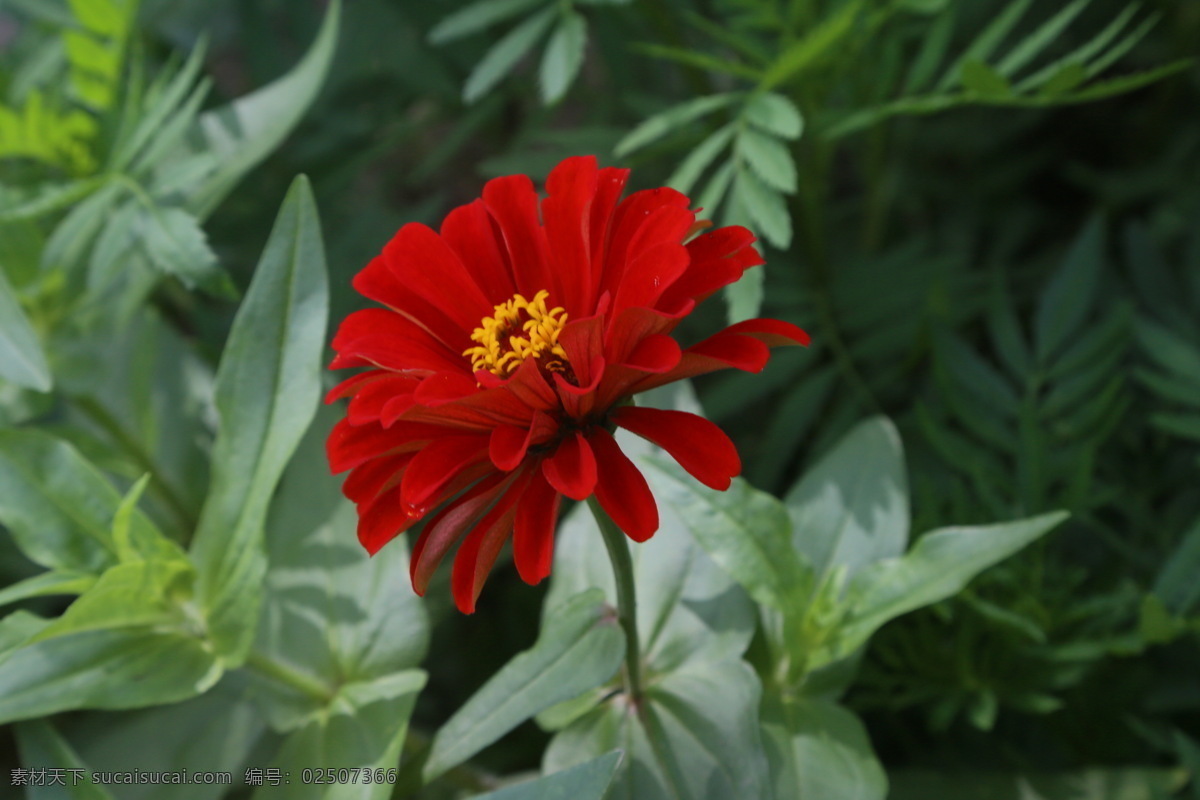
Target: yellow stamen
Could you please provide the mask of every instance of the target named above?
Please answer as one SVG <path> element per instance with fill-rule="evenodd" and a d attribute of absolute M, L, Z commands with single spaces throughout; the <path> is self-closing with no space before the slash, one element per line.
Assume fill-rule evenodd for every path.
<path fill-rule="evenodd" d="M 470 357 L 473 370 L 486 370 L 502 377 L 510 376 L 527 358 L 544 359 L 543 366 L 551 372 L 565 371 L 567 354 L 558 343 L 560 333 L 567 320 L 567 314 L 562 307 L 548 308 L 546 301 L 550 292 L 541 290 L 529 301 L 520 294 L 494 307 L 494 316 L 484 318 L 472 334 L 470 339 L 479 345 L 465 350 L 462 355 Z"/>

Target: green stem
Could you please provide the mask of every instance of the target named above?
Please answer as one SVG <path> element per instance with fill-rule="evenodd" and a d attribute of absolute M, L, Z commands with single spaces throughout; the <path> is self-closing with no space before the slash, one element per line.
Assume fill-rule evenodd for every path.
<path fill-rule="evenodd" d="M 600 530 L 612 563 L 615 579 L 618 607 L 618 618 L 626 636 L 626 663 L 625 676 L 628 695 L 635 708 L 640 707 L 643 694 L 641 670 L 641 653 L 637 625 L 636 596 L 632 561 L 624 533 L 618 528 L 593 496 L 587 501 Z"/>
<path fill-rule="evenodd" d="M 264 677 L 287 686 L 324 705 L 332 701 L 333 691 L 323 683 L 284 664 L 266 657 L 255 652 L 251 652 L 245 663 L 246 668 Z"/>

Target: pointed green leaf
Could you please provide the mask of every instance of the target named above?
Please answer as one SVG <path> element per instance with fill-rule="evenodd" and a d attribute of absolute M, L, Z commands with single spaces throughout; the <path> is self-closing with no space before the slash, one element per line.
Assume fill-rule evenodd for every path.
<path fill-rule="evenodd" d="M 791 519 L 792 543 L 810 561 L 820 580 L 837 566 L 845 567 L 849 576 L 874 562 L 902 554 L 907 543 L 909 528 L 908 490 L 902 444 L 894 425 L 886 417 L 876 417 L 863 422 L 853 429 L 789 491 L 784 500 Z"/>
<path fill-rule="evenodd" d="M 747 127 L 739 131 L 736 142 L 736 152 L 765 184 L 776 190 L 790 194 L 795 192 L 797 187 L 797 172 L 792 156 L 787 147 L 780 139 L 763 133 L 752 127 Z"/>
<path fill-rule="evenodd" d="M 514 69 L 518 61 L 532 49 L 553 23 L 557 10 L 551 7 L 533 15 L 502 38 L 486 53 L 469 75 L 463 89 L 463 100 L 471 104 L 485 95 Z"/>
<path fill-rule="evenodd" d="M 53 387 L 50 371 L 37 336 L 22 310 L 15 293 L 0 264 L 0 378 L 24 387 L 47 393 Z"/>
<path fill-rule="evenodd" d="M 715 131 L 697 146 L 679 166 L 667 181 L 667 185 L 684 194 L 689 194 L 702 173 L 725 148 L 733 138 L 735 127 L 731 122 Z"/>
<path fill-rule="evenodd" d="M 991 99 L 1005 97 L 1012 94 L 1012 88 L 1008 80 L 982 61 L 971 60 L 963 63 L 961 70 L 961 83 L 963 88 L 984 98 Z"/>
<path fill-rule="evenodd" d="M 771 768 L 775 797 L 802 800 L 883 800 L 887 793 L 886 774 L 873 751 L 864 726 L 857 716 L 836 703 L 808 698 L 784 699 L 769 695 L 763 702 L 762 722 L 764 741 Z"/>
<path fill-rule="evenodd" d="M 785 96 L 774 92 L 769 92 L 754 95 L 747 104 L 743 113 L 746 120 L 751 124 L 772 135 L 791 140 L 799 139 L 803 130 L 803 118 L 799 110 L 791 100 Z"/>
<path fill-rule="evenodd" d="M 428 782 L 469 758 L 526 720 L 552 705 L 568 700 L 608 681 L 617 672 L 624 654 L 624 638 L 614 613 L 599 590 L 590 590 L 575 597 L 561 606 L 548 618 L 535 646 L 518 655 L 489 680 L 438 732 L 423 770 L 424 780 Z"/>
<path fill-rule="evenodd" d="M 473 800 L 602 800 L 611 784 L 622 755 L 619 750 L 579 765 L 536 780 L 511 786 L 483 795 L 476 796 Z"/>
<path fill-rule="evenodd" d="M 1009 52 L 997 65 L 997 70 L 1002 76 L 1010 77 L 1054 42 L 1072 21 L 1090 4 L 1091 0 L 1075 0 L 1041 25 L 1014 47 Z"/>
<path fill-rule="evenodd" d="M 1062 265 L 1044 290 L 1039 300 L 1034 323 L 1034 341 L 1038 360 L 1045 364 L 1078 329 L 1090 311 L 1104 264 L 1103 229 L 1098 219 L 1093 219 L 1075 240 Z"/>
<path fill-rule="evenodd" d="M 428 41 L 433 44 L 443 44 L 478 32 L 497 22 L 510 18 L 529 8 L 536 6 L 544 0 L 481 0 L 452 13 L 435 25 L 428 35 Z"/>
<path fill-rule="evenodd" d="M 230 105 L 204 113 L 197 122 L 197 135 L 203 145 L 197 149 L 217 155 L 219 165 L 216 171 L 188 197 L 187 206 L 198 218 L 204 219 L 235 186 L 240 179 L 278 146 L 297 124 L 316 97 L 328 72 L 337 43 L 340 15 L 340 0 L 333 0 L 329 5 L 321 28 L 306 55 L 290 72 L 272 83 L 235 101 Z"/>
<path fill-rule="evenodd" d="M 0 590 L 0 606 L 28 598 L 51 595 L 79 595 L 92 586 L 98 578 L 93 574 L 67 571 L 51 570 L 11 584 Z"/>
<path fill-rule="evenodd" d="M 311 421 L 320 397 L 320 376 L 328 303 L 324 250 L 317 212 L 306 177 L 295 180 L 285 199 L 227 341 L 216 379 L 216 407 L 220 418 L 213 450 L 211 483 L 192 545 L 192 554 L 199 571 L 199 591 L 209 617 L 213 638 L 225 659 L 240 664 L 250 645 L 259 608 L 265 564 L 263 528 L 271 496 L 288 460 Z"/>
<path fill-rule="evenodd" d="M 923 535 L 909 553 L 900 558 L 884 560 L 868 566 L 855 577 L 849 589 L 850 615 L 839 631 L 838 652 L 847 654 L 858 648 L 884 623 L 911 611 L 954 595 L 981 571 L 1005 559 L 1048 532 L 1068 517 L 1066 512 L 1058 511 L 1027 519 L 988 526 L 945 528 Z"/>
<path fill-rule="evenodd" d="M 47 720 L 32 720 L 17 724 L 14 728 L 22 762 L 29 769 L 54 769 L 66 771 L 59 796 L 72 800 L 113 800 L 111 793 L 101 785 L 93 782 L 92 772 L 69 744 Z M 31 787 L 30 798 L 39 797 Z M 39 786 L 54 791 L 48 783 Z"/>
<path fill-rule="evenodd" d="M 761 180 L 753 171 L 744 168 L 738 170 L 734 183 L 734 199 L 745 211 L 752 223 L 769 243 L 778 249 L 785 249 L 790 245 L 792 236 L 792 223 L 784 196 Z"/>
<path fill-rule="evenodd" d="M 645 119 L 618 143 L 614 149 L 614 154 L 621 158 L 686 125 L 691 122 L 730 105 L 739 97 L 735 94 L 727 93 L 698 98 L 679 104 Z"/>
<path fill-rule="evenodd" d="M 577 12 L 571 11 L 566 13 L 548 42 L 540 67 L 540 80 L 543 101 L 548 104 L 556 102 L 562 98 L 576 77 L 583 62 L 587 38 L 587 27 L 585 18 Z"/>

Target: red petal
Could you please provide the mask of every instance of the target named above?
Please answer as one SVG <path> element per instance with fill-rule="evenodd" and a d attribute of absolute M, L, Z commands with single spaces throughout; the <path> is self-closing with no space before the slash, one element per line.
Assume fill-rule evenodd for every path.
<path fill-rule="evenodd" d="M 425 446 L 410 463 L 401 485 L 401 498 L 408 510 L 415 515 L 423 515 L 431 505 L 430 501 L 463 470 L 487 458 L 487 437 L 454 435 L 440 438 Z"/>
<path fill-rule="evenodd" d="M 592 380 L 591 368 L 595 359 L 603 354 L 603 331 L 604 317 L 598 315 L 581 319 L 570 320 L 560 332 L 558 341 L 566 353 L 577 380 L 581 384 L 590 384 Z"/>
<path fill-rule="evenodd" d="M 511 485 L 508 476 L 497 474 L 481 481 L 460 497 L 448 504 L 425 525 L 414 547 L 410 560 L 410 575 L 414 591 L 423 596 L 436 569 L 453 544 L 458 541 L 466 529 L 473 525 L 495 498 Z"/>
<path fill-rule="evenodd" d="M 460 547 L 456 555 L 451 578 L 451 588 L 457 607 L 465 614 L 473 614 L 477 599 L 484 583 L 504 543 L 512 533 L 517 503 L 529 478 L 527 473 L 499 497 L 495 505 L 476 525 Z"/>
<path fill-rule="evenodd" d="M 518 291 L 528 298 L 532 298 L 538 291 L 545 289 L 551 292 L 551 304 L 561 303 L 562 294 L 548 265 L 545 232 L 538 223 L 538 205 L 536 192 L 529 177 L 524 175 L 514 175 L 492 179 L 485 184 L 482 195 L 488 211 L 498 224 L 508 253 Z"/>
<path fill-rule="evenodd" d="M 454 251 L 492 305 L 500 304 L 516 293 L 515 284 L 491 219 L 482 200 L 478 199 L 471 203 L 457 208 L 448 214 L 441 227 L 441 236 Z"/>
<path fill-rule="evenodd" d="M 326 443 L 327 456 L 334 474 L 351 469 L 368 460 L 379 456 L 413 451 L 420 448 L 424 442 L 446 435 L 445 427 L 410 423 L 399 423 L 386 430 L 376 424 L 353 426 L 346 418 L 338 422 L 331 431 Z"/>
<path fill-rule="evenodd" d="M 735 447 L 726 434 L 715 424 L 697 415 L 680 411 L 626 406 L 616 410 L 610 417 L 616 424 L 662 447 L 686 470 L 701 483 L 718 490 L 724 490 L 729 487 L 732 477 L 740 473 L 740 461 Z"/>
<path fill-rule="evenodd" d="M 591 204 L 597 188 L 598 170 L 595 156 L 580 156 L 565 159 L 551 171 L 546 182 L 547 197 L 542 202 L 542 216 L 553 265 L 554 274 L 561 280 L 562 294 L 558 302 L 566 308 L 569 316 L 580 316 L 591 312 L 589 305 L 591 299 L 592 273 L 589 217 Z"/>
<path fill-rule="evenodd" d="M 659 526 L 659 517 L 655 500 L 643 475 L 633 462 L 625 455 L 611 434 L 598 427 L 589 436 L 589 441 L 594 450 L 598 467 L 598 480 L 595 491 L 597 499 L 619 528 L 635 541 L 642 542 L 650 538 Z"/>
<path fill-rule="evenodd" d="M 550 573 L 553 556 L 555 528 L 561 497 L 543 477 L 535 473 L 531 478 L 531 483 L 522 496 L 517 507 L 513 544 L 514 561 L 519 574 L 527 584 L 536 585 Z"/>
<path fill-rule="evenodd" d="M 681 347 L 672 337 L 662 334 L 652 334 L 640 342 L 628 358 L 623 366 L 651 373 L 664 373 L 678 365 L 682 355 Z"/>
<path fill-rule="evenodd" d="M 524 458 L 530 444 L 534 429 L 507 425 L 501 425 L 493 429 L 489 442 L 489 455 L 494 465 L 499 469 L 507 472 L 516 468 Z"/>
<path fill-rule="evenodd" d="M 370 370 L 352 376 L 340 382 L 325 395 L 325 404 L 331 404 L 337 400 L 354 394 L 364 385 L 369 382 L 386 376 L 387 372 L 380 370 Z"/>
<path fill-rule="evenodd" d="M 448 349 L 441 341 L 409 320 L 388 309 L 369 308 L 352 313 L 342 322 L 331 346 L 339 355 L 331 365 L 331 369 L 357 365 L 355 358 L 389 370 L 448 371 L 469 372 L 469 362 L 465 357 Z"/>
<path fill-rule="evenodd" d="M 809 337 L 803 330 L 792 324 L 772 319 L 754 319 L 735 324 L 684 351 L 679 364 L 667 373 L 651 376 L 639 382 L 629 390 L 633 393 L 641 392 L 661 385 L 727 368 L 735 368 L 750 372 L 760 372 L 769 360 L 769 346 L 807 345 Z"/>
<path fill-rule="evenodd" d="M 591 206 L 590 223 L 591 261 L 593 265 L 597 265 L 592 274 L 593 296 L 598 294 L 597 288 L 603 271 L 602 266 L 607 262 L 607 250 L 612 230 L 612 218 L 630 173 L 628 169 L 608 167 L 601 170 L 598 177 L 596 195 Z"/>
<path fill-rule="evenodd" d="M 414 453 L 407 453 L 402 455 L 377 458 L 360 465 L 353 469 L 343 484 L 342 491 L 345 496 L 357 504 L 362 504 L 375 499 L 382 491 L 398 483 Z"/>
<path fill-rule="evenodd" d="M 688 267 L 689 257 L 686 248 L 677 243 L 660 243 L 640 251 L 632 260 L 617 289 L 612 311 L 613 319 L 626 308 L 637 307 L 653 308 L 666 289 L 680 277 Z"/>
<path fill-rule="evenodd" d="M 352 425 L 361 425 L 371 422 L 380 421 L 385 407 L 398 397 L 411 397 L 414 389 L 418 383 L 416 379 L 401 375 L 390 374 L 384 377 L 364 385 L 351 400 L 349 404 L 347 417 Z M 384 427 L 389 427 L 389 423 L 384 423 Z"/>
<path fill-rule="evenodd" d="M 581 434 L 577 432 L 564 438 L 553 455 L 543 461 L 542 467 L 544 476 L 554 488 L 563 494 L 575 500 L 584 500 L 592 494 L 597 480 L 597 470 L 595 458 L 590 446 Z"/>
<path fill-rule="evenodd" d="M 445 313 L 407 289 L 381 256 L 374 259 L 353 278 L 353 286 L 361 294 L 368 298 L 382 303 L 427 331 L 447 346 L 450 351 L 460 353 L 472 345 L 469 335 Z"/>
<path fill-rule="evenodd" d="M 482 319 L 492 313 L 493 307 L 454 252 L 436 232 L 420 222 L 405 224 L 384 248 L 382 257 L 395 274 L 403 286 L 441 311 L 465 332 L 472 331 Z"/>
<path fill-rule="evenodd" d="M 400 502 L 399 493 L 394 490 L 383 493 L 373 500 L 358 506 L 359 518 L 357 528 L 358 539 L 370 555 L 374 555 L 385 545 L 401 533 L 414 525 L 419 519 L 406 514 Z"/>

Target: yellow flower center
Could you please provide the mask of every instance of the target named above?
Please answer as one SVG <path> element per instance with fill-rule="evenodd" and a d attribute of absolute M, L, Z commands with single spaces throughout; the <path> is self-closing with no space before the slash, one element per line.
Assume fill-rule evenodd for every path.
<path fill-rule="evenodd" d="M 494 307 L 494 316 L 484 318 L 470 338 L 479 345 L 463 351 L 463 355 L 470 357 L 473 370 L 487 370 L 501 377 L 509 377 L 527 358 L 544 359 L 543 366 L 552 373 L 566 370 L 566 353 L 558 343 L 558 337 L 567 320 L 567 313 L 559 306 L 548 310 L 546 302 L 549 292 L 542 289 L 529 301 L 520 294 Z"/>

